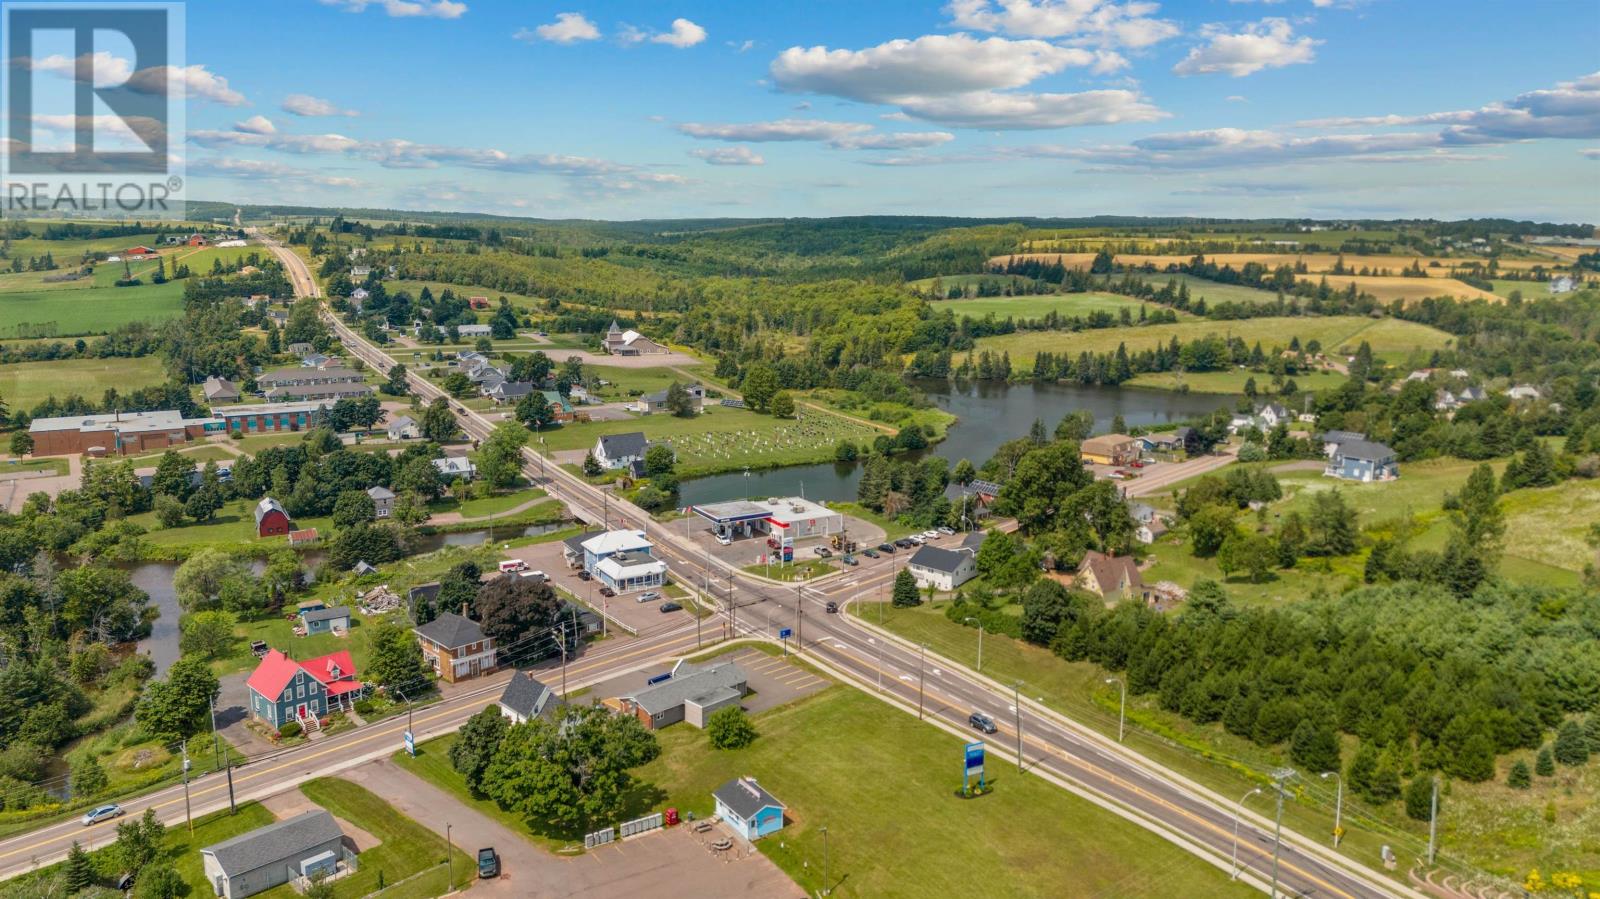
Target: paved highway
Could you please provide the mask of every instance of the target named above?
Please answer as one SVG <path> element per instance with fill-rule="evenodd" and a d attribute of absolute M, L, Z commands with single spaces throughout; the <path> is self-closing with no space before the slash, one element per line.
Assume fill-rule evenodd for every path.
<path fill-rule="evenodd" d="M 1221 797 L 987 678 L 876 630 L 850 616 L 823 613 L 828 599 L 866 597 L 893 573 L 886 567 L 871 575 L 850 573 L 806 587 L 786 586 L 733 569 L 696 547 L 678 528 L 655 522 L 644 512 L 552 464 L 546 465 L 528 448 L 529 471 L 585 521 L 644 529 L 681 579 L 711 584 L 710 594 L 720 599 L 727 630 L 774 640 L 769 626 L 794 626 L 799 650 L 814 664 L 954 732 L 963 733 L 971 710 L 986 710 L 1002 727 L 990 740 L 991 752 L 1020 752 L 1029 771 L 1053 780 L 1229 870 L 1235 845 L 1233 798 Z M 1275 866 L 1284 895 L 1328 897 L 1376 897 L 1421 895 L 1300 835 L 1285 830 Z M 1274 867 L 1272 822 L 1247 810 L 1238 831 L 1237 852 L 1241 878 L 1265 888 Z M 326 317 L 349 351 L 384 372 L 394 361 L 329 313 Z M 464 433 L 481 441 L 494 426 L 484 416 L 451 402 Z M 438 386 L 412 373 L 413 390 L 429 400 L 445 395 Z M 301 285 L 312 282 L 299 257 L 279 251 Z"/>

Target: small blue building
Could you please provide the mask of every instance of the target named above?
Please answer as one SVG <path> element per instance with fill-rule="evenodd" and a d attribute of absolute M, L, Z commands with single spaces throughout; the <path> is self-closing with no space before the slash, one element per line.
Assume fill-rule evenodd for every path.
<path fill-rule="evenodd" d="M 307 636 L 328 633 L 348 633 L 350 626 L 350 611 L 347 607 L 341 606 L 332 608 L 321 608 L 301 611 L 300 616 L 303 622 Z"/>
<path fill-rule="evenodd" d="M 719 817 L 749 842 L 783 829 L 786 806 L 764 789 L 752 777 L 742 777 L 728 782 L 714 791 L 715 810 Z"/>
<path fill-rule="evenodd" d="M 1329 462 L 1324 471 L 1325 475 L 1341 479 L 1365 482 L 1381 481 L 1397 479 L 1399 474 L 1395 451 L 1385 444 L 1362 440 L 1348 440 L 1332 445 Z"/>

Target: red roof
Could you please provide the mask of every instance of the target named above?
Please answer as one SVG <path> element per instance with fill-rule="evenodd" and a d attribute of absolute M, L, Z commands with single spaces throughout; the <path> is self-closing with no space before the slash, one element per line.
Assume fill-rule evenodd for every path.
<path fill-rule="evenodd" d="M 269 650 L 247 681 L 248 688 L 275 701 L 298 672 L 304 670 L 326 687 L 330 693 L 337 695 L 360 687 L 355 680 L 356 669 L 349 651 L 343 650 L 302 662 L 297 662 L 278 650 Z M 339 675 L 337 680 L 334 676 L 333 669 L 336 665 Z"/>
<path fill-rule="evenodd" d="M 301 662 L 300 666 L 322 683 L 327 685 L 341 679 L 354 678 L 356 671 L 350 652 L 345 649 L 330 654 Z M 336 665 L 338 673 L 337 678 L 332 671 Z"/>

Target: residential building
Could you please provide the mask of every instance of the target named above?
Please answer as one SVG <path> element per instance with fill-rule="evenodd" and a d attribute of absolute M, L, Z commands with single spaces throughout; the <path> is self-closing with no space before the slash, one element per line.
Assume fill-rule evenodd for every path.
<path fill-rule="evenodd" d="M 1174 433 L 1175 446 L 1187 453 L 1192 454 L 1200 451 L 1202 442 L 1201 435 L 1194 428 L 1186 426 L 1180 426 Z"/>
<path fill-rule="evenodd" d="M 1160 518 L 1152 518 L 1148 521 L 1139 523 L 1136 528 L 1134 533 L 1137 540 L 1142 543 L 1148 545 L 1153 543 L 1168 531 L 1168 525 Z"/>
<path fill-rule="evenodd" d="M 292 355 L 303 358 L 313 352 L 313 345 L 308 342 L 294 342 L 287 345 L 287 351 Z"/>
<path fill-rule="evenodd" d="M 747 691 L 747 674 L 735 663 L 727 660 L 698 667 L 680 659 L 674 666 L 668 679 L 618 698 L 621 710 L 634 716 L 649 729 L 657 729 L 685 720 L 693 726 L 703 729 L 706 720 L 712 713 L 722 708 L 738 705 Z"/>
<path fill-rule="evenodd" d="M 383 486 L 379 485 L 367 489 L 367 493 L 374 503 L 376 518 L 381 520 L 389 517 L 391 513 L 396 494 Z"/>
<path fill-rule="evenodd" d="M 608 353 L 613 355 L 630 356 L 665 353 L 666 348 L 633 330 L 622 330 L 614 319 L 603 338 L 603 346 Z"/>
<path fill-rule="evenodd" d="M 668 413 L 667 400 L 669 389 L 664 389 L 642 395 L 635 400 L 632 407 L 634 411 L 643 414 Z M 692 409 L 697 413 L 704 411 L 706 395 L 704 387 L 698 384 L 684 385 Z"/>
<path fill-rule="evenodd" d="M 149 411 L 38 418 L 30 422 L 29 433 L 34 441 L 33 455 L 87 454 L 92 456 L 137 454 L 157 451 L 186 443 L 223 430 L 224 423 L 215 418 L 185 418 L 176 410 Z"/>
<path fill-rule="evenodd" d="M 552 419 L 557 423 L 565 423 L 573 421 L 576 417 L 571 401 L 553 389 L 541 391 L 552 414 Z"/>
<path fill-rule="evenodd" d="M 962 549 L 947 549 L 924 544 L 908 560 L 907 569 L 921 588 L 931 587 L 943 591 L 950 591 L 976 576 L 975 552 Z"/>
<path fill-rule="evenodd" d="M 1139 446 L 1134 438 L 1121 434 L 1106 434 L 1093 437 L 1083 441 L 1080 447 L 1080 456 L 1084 461 L 1103 465 L 1119 466 L 1128 464 L 1139 459 Z"/>
<path fill-rule="evenodd" d="M 211 410 L 214 417 L 222 421 L 222 429 L 228 432 L 259 433 L 306 430 L 318 425 L 333 403 L 322 399 L 293 402 L 281 402 L 215 407 Z"/>
<path fill-rule="evenodd" d="M 1091 550 L 1086 553 L 1077 570 L 1074 579 L 1074 586 L 1092 593 L 1109 602 L 1124 598 L 1146 599 L 1148 592 L 1143 583 L 1136 560 L 1129 556 L 1112 556 Z"/>
<path fill-rule="evenodd" d="M 992 513 L 992 506 L 999 487 L 995 487 L 996 493 L 988 494 L 978 488 L 986 482 L 975 481 L 965 487 L 953 481 L 945 488 L 944 495 L 949 501 L 959 520 L 967 524 L 989 517 Z"/>
<path fill-rule="evenodd" d="M 370 298 L 370 291 L 361 286 L 352 291 L 348 299 L 349 304 L 359 310 L 363 307 L 366 300 Z"/>
<path fill-rule="evenodd" d="M 739 500 L 695 506 L 692 511 L 715 525 L 718 535 L 746 537 L 761 534 L 771 534 L 788 543 L 811 537 L 827 536 L 843 531 L 845 526 L 843 514 L 801 497 L 785 497 L 757 501 Z"/>
<path fill-rule="evenodd" d="M 432 464 L 437 468 L 441 476 L 447 483 L 458 478 L 468 481 L 475 479 L 476 475 L 476 466 L 470 459 L 464 456 L 448 456 L 432 460 Z"/>
<path fill-rule="evenodd" d="M 350 611 L 348 607 L 341 606 L 330 608 L 310 609 L 302 611 L 300 617 L 307 636 L 319 634 L 328 634 L 343 635 L 348 633 L 350 625 Z"/>
<path fill-rule="evenodd" d="M 312 368 L 323 370 L 327 369 L 327 364 L 333 357 L 328 356 L 317 352 L 310 352 L 301 357 L 300 364 L 301 368 Z"/>
<path fill-rule="evenodd" d="M 298 402 L 324 400 L 329 401 L 337 401 L 341 399 L 356 399 L 368 396 L 374 392 L 371 387 L 363 383 L 333 382 L 274 387 L 264 391 L 263 396 L 269 402 Z"/>
<path fill-rule="evenodd" d="M 565 703 L 552 689 L 533 677 L 532 672 L 518 671 L 507 685 L 498 702 L 502 715 L 515 724 L 523 724 L 537 717 L 555 721 Z"/>
<path fill-rule="evenodd" d="M 276 728 L 295 720 L 313 731 L 317 726 L 317 721 L 332 709 L 345 706 L 361 696 L 364 686 L 356 677 L 356 669 L 348 649 L 300 662 L 275 649 L 269 649 L 247 681 L 250 715 Z"/>
<path fill-rule="evenodd" d="M 283 506 L 276 500 L 270 497 L 263 497 L 254 509 L 254 516 L 258 537 L 279 536 L 287 535 L 293 528 L 292 521 Z"/>
<path fill-rule="evenodd" d="M 490 337 L 492 333 L 491 326 L 483 324 L 464 324 L 457 327 L 457 333 L 463 339 L 475 339 L 481 337 Z"/>
<path fill-rule="evenodd" d="M 1576 281 L 1570 276 L 1564 275 L 1560 275 L 1551 278 L 1548 284 L 1548 290 L 1550 294 L 1555 295 L 1563 294 L 1573 291 L 1576 286 Z"/>
<path fill-rule="evenodd" d="M 491 638 L 485 635 L 478 623 L 455 613 L 446 611 L 441 613 L 433 620 L 415 629 L 425 659 L 435 673 L 446 681 L 451 683 L 493 672 L 496 668 L 497 651 Z"/>
<path fill-rule="evenodd" d="M 1516 401 L 1533 401 L 1541 398 L 1541 393 L 1536 387 L 1529 385 L 1516 385 L 1507 390 L 1505 395 Z"/>
<path fill-rule="evenodd" d="M 229 403 L 236 402 L 242 397 L 239 388 L 230 380 L 211 375 L 205 381 L 202 388 L 203 396 L 208 403 Z"/>
<path fill-rule="evenodd" d="M 1317 438 L 1322 444 L 1325 457 L 1332 459 L 1335 453 L 1341 445 L 1352 442 L 1365 441 L 1366 437 L 1365 433 L 1343 430 L 1330 430 L 1322 434 Z"/>
<path fill-rule="evenodd" d="M 781 830 L 784 824 L 784 813 L 786 806 L 764 789 L 751 777 L 741 777 L 724 784 L 713 792 L 715 811 L 719 818 L 747 841 L 753 841 Z"/>
<path fill-rule="evenodd" d="M 408 416 L 399 416 L 386 425 L 388 439 L 396 440 L 416 439 L 420 437 L 420 427 L 414 419 Z"/>
<path fill-rule="evenodd" d="M 313 809 L 201 849 L 203 871 L 213 894 L 224 899 L 243 899 L 298 878 L 321 872 L 332 873 L 345 857 L 344 836 L 332 815 L 324 809 Z"/>
<path fill-rule="evenodd" d="M 1332 454 L 1324 471 L 1324 475 L 1341 479 L 1368 482 L 1398 479 L 1399 473 L 1395 452 L 1385 444 L 1363 440 L 1340 443 Z"/>
<path fill-rule="evenodd" d="M 601 436 L 596 443 L 592 453 L 603 468 L 613 470 L 625 468 L 636 462 L 642 462 L 649 443 L 643 432 L 628 432 Z"/>
<path fill-rule="evenodd" d="M 532 382 L 522 382 L 512 381 L 501 378 L 496 380 L 491 384 L 486 382 L 482 387 L 482 393 L 497 405 L 514 405 L 527 396 L 534 392 L 535 386 Z"/>
<path fill-rule="evenodd" d="M 594 535 L 583 541 L 584 567 L 604 585 L 620 594 L 658 588 L 665 583 L 667 567 L 664 562 L 653 557 L 653 545 L 641 530 L 614 530 Z"/>
<path fill-rule="evenodd" d="M 350 271 L 350 280 L 357 282 L 363 281 L 369 277 L 372 269 L 368 266 L 362 265 L 352 267 Z"/>
<path fill-rule="evenodd" d="M 346 368 L 317 368 L 313 366 L 297 366 L 288 368 L 283 368 L 260 374 L 255 379 L 259 389 L 266 391 L 276 388 L 310 385 L 345 384 L 361 384 L 364 379 L 362 373 Z"/>
<path fill-rule="evenodd" d="M 1287 425 L 1293 421 L 1293 416 L 1285 407 L 1278 403 L 1273 402 L 1265 405 L 1258 413 L 1258 418 L 1262 425 L 1262 431 L 1269 431 L 1281 424 Z"/>

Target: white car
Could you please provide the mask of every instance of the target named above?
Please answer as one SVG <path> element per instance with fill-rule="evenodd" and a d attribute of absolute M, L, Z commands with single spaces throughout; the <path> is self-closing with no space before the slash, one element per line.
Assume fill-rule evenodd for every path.
<path fill-rule="evenodd" d="M 921 535 L 924 540 L 933 540 L 940 536 L 939 530 L 931 529 L 926 531 Z"/>
<path fill-rule="evenodd" d="M 642 603 L 653 601 L 661 598 L 661 593 L 654 591 L 650 591 L 639 595 L 636 599 L 637 602 Z"/>
<path fill-rule="evenodd" d="M 947 526 L 941 526 L 937 529 L 937 533 L 941 535 L 948 536 L 955 534 L 955 530 Z"/>
<path fill-rule="evenodd" d="M 716 542 L 723 546 L 731 545 L 732 539 L 727 535 L 719 533 L 715 535 Z"/>
<path fill-rule="evenodd" d="M 915 545 L 921 546 L 925 542 L 921 535 L 915 534 L 907 536 L 905 539 Z"/>

